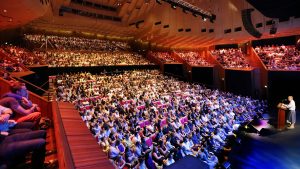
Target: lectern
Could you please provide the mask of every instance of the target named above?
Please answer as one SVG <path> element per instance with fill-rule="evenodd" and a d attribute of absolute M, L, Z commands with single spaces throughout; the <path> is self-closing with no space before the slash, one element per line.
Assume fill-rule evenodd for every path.
<path fill-rule="evenodd" d="M 281 130 L 285 128 L 285 113 L 286 109 L 283 105 L 283 103 L 279 103 L 277 106 L 278 110 L 278 114 L 277 125 L 277 129 Z"/>

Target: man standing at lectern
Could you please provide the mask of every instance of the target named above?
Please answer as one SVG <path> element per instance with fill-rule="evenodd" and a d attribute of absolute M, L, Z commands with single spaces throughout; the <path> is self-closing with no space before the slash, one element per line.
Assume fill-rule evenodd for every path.
<path fill-rule="evenodd" d="M 289 104 L 285 105 L 287 104 L 282 105 L 288 110 L 288 118 L 287 123 L 288 123 L 291 125 L 287 128 L 290 129 L 294 129 L 296 120 L 296 113 L 295 109 L 296 109 L 295 101 L 293 100 L 293 96 L 288 96 L 288 98 Z"/>

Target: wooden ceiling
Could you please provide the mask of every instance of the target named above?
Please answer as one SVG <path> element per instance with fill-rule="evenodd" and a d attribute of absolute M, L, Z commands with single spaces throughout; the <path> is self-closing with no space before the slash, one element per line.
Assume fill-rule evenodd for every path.
<path fill-rule="evenodd" d="M 51 9 L 50 7 L 50 3 L 48 3 L 49 0 L 47 0 L 46 4 L 46 0 L 38 1 L 40 0 L 31 1 L 33 0 L 1 0 L 0 3 L 0 30 L 8 29 L 22 26 L 27 23 L 33 20 L 43 16 L 47 11 Z"/>
<path fill-rule="evenodd" d="M 129 37 L 156 46 L 161 46 L 169 48 L 199 48 L 217 44 L 236 43 L 240 43 L 255 39 L 244 30 L 241 17 L 241 10 L 247 8 L 252 8 L 245 0 L 226 0 L 222 1 L 216 0 L 185 0 L 190 3 L 210 12 L 216 14 L 217 17 L 214 23 L 207 21 L 203 21 L 200 16 L 196 17 L 189 13 L 184 13 L 181 8 L 172 9 L 170 4 L 163 2 L 159 4 L 154 0 L 87 0 L 87 1 L 98 4 L 110 6 L 117 9 L 115 12 L 107 11 L 81 5 L 70 0 L 52 0 L 50 5 L 43 5 L 34 3 L 29 0 L 5 0 L 4 4 L 8 11 L 17 11 L 14 16 L 18 22 L 10 23 L 2 21 L 1 15 L 0 25 L 2 29 L 19 26 L 26 24 L 25 27 L 50 31 L 69 31 L 86 32 L 99 35 L 119 37 Z M 121 17 L 121 22 L 116 22 L 82 16 L 70 13 L 64 13 L 63 16 L 59 16 L 59 7 L 65 6 L 91 12 Z M 293 19 L 278 24 L 278 30 L 276 36 L 282 36 L 300 33 L 300 19 Z M 266 18 L 257 11 L 253 12 L 252 21 L 255 24 L 261 22 L 265 25 L 257 30 L 263 33 L 263 38 L 274 37 L 269 35 L 270 27 L 263 23 L 270 18 Z M 24 5 L 29 12 L 24 15 L 22 10 L 17 10 L 21 5 L 24 9 Z M 227 34 L 223 33 L 225 29 L 232 29 L 232 33 Z M 242 27 L 241 31 L 237 32 L 233 31 L 237 27 Z M 3 12 L 3 1 L 0 1 L 1 9 Z M 9 6 L 14 6 L 14 9 L 9 9 Z M 11 4 L 21 4 L 15 6 Z"/>

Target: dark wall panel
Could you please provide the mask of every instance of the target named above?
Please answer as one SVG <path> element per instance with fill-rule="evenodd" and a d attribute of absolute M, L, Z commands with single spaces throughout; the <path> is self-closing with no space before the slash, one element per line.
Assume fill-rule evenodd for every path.
<path fill-rule="evenodd" d="M 255 46 L 260 46 L 277 45 L 295 45 L 296 43 L 296 36 L 287 36 L 289 37 L 284 37 L 276 38 L 266 39 L 256 40 L 252 41 L 252 46 L 257 47 Z"/>
<path fill-rule="evenodd" d="M 169 74 L 174 75 L 180 77 L 184 77 L 183 64 L 164 64 L 164 72 L 165 74 Z"/>
<path fill-rule="evenodd" d="M 70 67 L 48 68 L 48 75 L 55 75 L 65 73 L 70 73 L 85 72 L 89 72 L 95 74 L 99 74 L 104 71 L 108 72 L 123 71 L 137 70 L 152 69 L 159 69 L 159 66 L 157 65 L 133 65 L 131 66 L 103 66 L 85 67 Z"/>
<path fill-rule="evenodd" d="M 192 81 L 194 82 L 201 83 L 208 86 L 209 87 L 213 87 L 214 83 L 213 85 L 214 68 L 212 67 L 192 67 Z"/>
<path fill-rule="evenodd" d="M 300 72 L 298 71 L 269 71 L 268 74 L 268 98 L 269 102 L 272 107 L 272 108 L 276 108 L 277 103 L 284 99 L 285 99 L 290 95 L 294 96 L 297 106 L 298 108 L 300 105 Z"/>
<path fill-rule="evenodd" d="M 226 90 L 233 93 L 245 96 L 252 96 L 252 75 L 252 71 L 251 71 L 231 70 L 227 69 L 225 71 L 225 80 Z"/>

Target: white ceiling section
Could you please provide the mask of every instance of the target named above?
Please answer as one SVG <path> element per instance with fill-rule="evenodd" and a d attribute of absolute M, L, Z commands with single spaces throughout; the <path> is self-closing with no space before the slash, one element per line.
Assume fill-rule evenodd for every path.
<path fill-rule="evenodd" d="M 199 48 L 209 46 L 216 44 L 235 43 L 245 42 L 255 38 L 250 35 L 244 29 L 241 16 L 241 10 L 253 7 L 244 0 L 185 0 L 189 3 L 199 7 L 204 10 L 212 13 L 216 15 L 216 19 L 213 24 L 208 20 L 204 22 L 200 16 L 196 17 L 189 12 L 184 13 L 182 9 L 178 7 L 174 9 L 167 3 L 161 0 L 161 5 L 154 0 L 87 0 L 87 1 L 117 8 L 117 12 L 106 11 L 99 9 L 74 4 L 71 0 L 52 0 L 50 5 L 41 5 L 40 1 L 24 0 L 0 0 L 1 15 L 3 13 L 3 9 L 7 7 L 9 13 L 15 18 L 13 23 L 2 21 L 4 17 L 0 16 L 0 29 L 23 25 L 27 23 L 26 27 L 55 31 L 63 30 L 85 32 L 110 36 L 127 37 L 132 37 L 138 40 L 151 43 L 154 46 L 161 46 L 171 48 Z M 62 6 L 70 7 L 96 13 L 119 17 L 123 20 L 120 22 L 91 18 L 69 13 L 64 13 L 64 16 L 59 16 L 59 8 Z M 300 18 L 290 18 L 289 21 L 277 23 L 278 28 L 276 36 L 284 36 L 300 33 Z M 262 38 L 274 37 L 269 35 L 270 26 L 266 26 L 265 22 L 271 19 L 265 17 L 256 10 L 252 14 L 252 20 L 253 24 L 262 22 L 263 26 L 257 29 L 263 34 Z M 224 34 L 224 29 L 232 29 L 231 33 Z M 233 30 L 238 27 L 242 27 L 242 31 L 236 32 Z M 145 21 L 137 25 L 135 23 L 139 21 Z M 14 14 L 10 13 L 12 10 L 17 12 Z M 155 25 L 156 22 L 161 22 L 161 24 Z M 184 29 L 180 33 L 178 29 Z M 203 33 L 201 29 L 207 29 Z M 210 28 L 214 31 L 209 33 Z M 47 10 L 48 7 L 53 10 Z"/>

